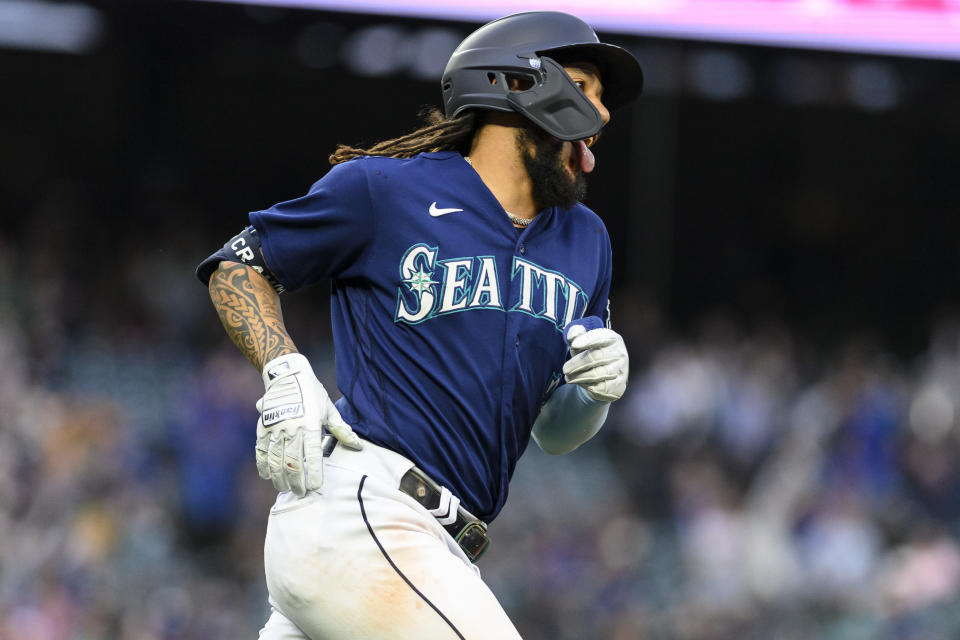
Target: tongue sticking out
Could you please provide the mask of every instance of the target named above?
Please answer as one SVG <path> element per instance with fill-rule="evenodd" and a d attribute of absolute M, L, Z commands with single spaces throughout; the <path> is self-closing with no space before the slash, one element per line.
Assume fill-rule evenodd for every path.
<path fill-rule="evenodd" d="M 588 173 L 592 172 L 595 166 L 595 158 L 591 150 L 587 146 L 583 140 L 575 141 L 579 147 L 580 153 L 580 161 L 582 173 Z"/>

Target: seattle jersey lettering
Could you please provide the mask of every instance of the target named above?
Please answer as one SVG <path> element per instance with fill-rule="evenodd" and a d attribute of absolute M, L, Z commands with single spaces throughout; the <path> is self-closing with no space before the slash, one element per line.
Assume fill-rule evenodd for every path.
<path fill-rule="evenodd" d="M 551 270 L 519 257 L 514 257 L 510 273 L 510 284 L 506 293 L 509 299 L 505 304 L 495 256 L 480 256 L 438 260 L 439 248 L 420 243 L 412 246 L 405 252 L 399 267 L 402 285 L 398 290 L 398 300 L 395 323 L 416 324 L 438 316 L 469 310 L 488 309 L 523 313 L 549 321 L 559 330 L 575 319 L 582 317 L 588 305 L 589 297 L 580 286 L 560 272 Z"/>

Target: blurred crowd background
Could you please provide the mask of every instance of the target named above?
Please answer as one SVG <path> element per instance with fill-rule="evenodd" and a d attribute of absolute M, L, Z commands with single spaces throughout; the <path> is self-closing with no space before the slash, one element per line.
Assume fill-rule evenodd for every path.
<path fill-rule="evenodd" d="M 960 316 L 958 300 L 960 77 L 956 63 L 626 39 L 645 65 L 649 90 L 643 104 L 615 120 L 598 149 L 598 173 L 588 200 L 612 231 L 616 268 L 612 318 L 631 351 L 631 383 L 599 436 L 571 455 L 550 458 L 532 446 L 522 459 L 480 570 L 526 639 L 946 640 L 960 637 Z M 0 639 L 156 640 L 254 637 L 269 612 L 262 573 L 262 540 L 273 489 L 257 477 L 251 453 L 260 378 L 224 336 L 193 267 L 244 224 L 246 212 L 301 193 L 322 171 L 335 142 L 371 142 L 412 128 L 418 108 L 436 102 L 438 65 L 472 25 L 429 24 L 431 46 L 447 52 L 407 56 L 407 65 L 357 67 L 356 46 L 376 49 L 385 32 L 420 41 L 422 22 L 300 11 L 160 3 L 100 8 L 102 36 L 90 49 L 73 54 L 0 49 L 0 75 L 10 92 L 0 106 L 0 559 Z M 336 389 L 325 288 L 287 295 L 284 306 L 291 333 L 329 390 Z"/>

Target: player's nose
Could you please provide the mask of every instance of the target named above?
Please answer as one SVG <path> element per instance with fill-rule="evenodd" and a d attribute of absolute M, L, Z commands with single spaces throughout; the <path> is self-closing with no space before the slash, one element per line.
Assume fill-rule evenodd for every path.
<path fill-rule="evenodd" d="M 591 100 L 599 112 L 604 126 L 608 124 L 611 118 L 609 111 L 605 106 L 600 98 L 596 97 L 592 97 Z"/>

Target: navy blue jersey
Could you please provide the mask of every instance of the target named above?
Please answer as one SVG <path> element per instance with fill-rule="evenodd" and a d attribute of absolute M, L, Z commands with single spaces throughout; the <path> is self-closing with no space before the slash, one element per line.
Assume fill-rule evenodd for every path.
<path fill-rule="evenodd" d="M 611 244 L 603 222 L 585 206 L 546 209 L 521 233 L 513 226 L 495 197 L 458 152 L 439 152 L 403 159 L 365 157 L 337 165 L 302 197 L 249 215 L 259 235 L 267 264 L 288 291 L 332 279 L 332 316 L 340 413 L 360 436 L 404 455 L 461 498 L 464 507 L 490 522 L 503 507 L 514 466 L 528 443 L 532 426 L 543 402 L 562 381 L 561 369 L 568 353 L 561 329 L 571 320 L 594 314 L 606 321 L 611 271 Z"/>

